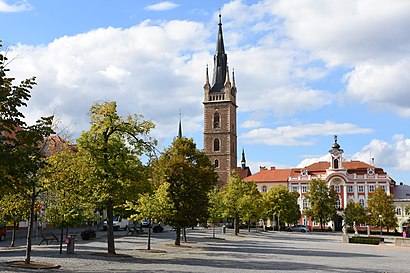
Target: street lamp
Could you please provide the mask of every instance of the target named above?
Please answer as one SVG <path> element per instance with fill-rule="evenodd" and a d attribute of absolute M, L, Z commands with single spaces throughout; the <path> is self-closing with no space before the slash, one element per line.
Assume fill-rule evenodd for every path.
<path fill-rule="evenodd" d="M 382 216 L 380 213 L 379 217 L 380 225 L 380 235 L 382 238 Z"/>

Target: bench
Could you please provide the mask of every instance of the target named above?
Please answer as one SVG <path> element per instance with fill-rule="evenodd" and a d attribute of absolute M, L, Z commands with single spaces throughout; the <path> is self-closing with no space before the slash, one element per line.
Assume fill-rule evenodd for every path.
<path fill-rule="evenodd" d="M 46 242 L 47 245 L 52 242 L 54 241 L 59 242 L 58 238 L 57 237 L 54 233 L 50 233 L 46 234 L 41 233 L 42 239 L 42 241 L 38 244 L 40 245 L 44 242 Z"/>
<path fill-rule="evenodd" d="M 131 227 L 126 226 L 126 231 L 127 229 L 126 237 L 129 234 L 134 235 L 138 235 L 139 233 L 143 233 L 142 232 L 141 228 L 137 228 L 135 227 L 129 228 Z"/>

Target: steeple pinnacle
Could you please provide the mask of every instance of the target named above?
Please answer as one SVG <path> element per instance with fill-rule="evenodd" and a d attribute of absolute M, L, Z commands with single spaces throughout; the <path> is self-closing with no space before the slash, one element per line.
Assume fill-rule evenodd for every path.
<path fill-rule="evenodd" d="M 178 134 L 178 138 L 182 138 L 182 116 L 181 111 L 180 109 L 180 114 L 179 127 Z"/>
<path fill-rule="evenodd" d="M 221 92 L 224 87 L 225 81 L 226 81 L 227 65 L 227 56 L 225 53 L 223 37 L 221 17 L 221 14 L 219 14 L 219 24 L 217 42 L 216 48 L 216 52 L 214 56 L 214 68 L 213 73 L 212 86 L 210 92 Z"/>

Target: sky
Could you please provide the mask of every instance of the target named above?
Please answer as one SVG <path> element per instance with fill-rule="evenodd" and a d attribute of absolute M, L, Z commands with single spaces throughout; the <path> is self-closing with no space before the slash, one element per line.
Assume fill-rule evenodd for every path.
<path fill-rule="evenodd" d="M 314 162 L 326 160 L 335 134 L 347 160 L 359 160 L 370 163 L 372 157 L 376 166 L 383 168 L 395 181 L 410 185 L 410 36 L 410 1 L 406 0 L 218 0 L 195 1 L 189 0 L 155 1 L 147 0 L 26 0 L 20 1 L 0 0 L 0 38 L 9 60 L 9 75 L 16 78 L 15 85 L 21 80 L 35 76 L 37 82 L 27 108 L 22 109 L 29 124 L 43 116 L 55 115 L 59 119 L 61 132 L 70 132 L 74 141 L 84 130 L 89 130 L 88 110 L 95 101 L 116 101 L 120 115 L 140 114 L 155 123 L 156 127 L 152 134 L 159 142 L 159 149 L 169 146 L 176 134 L 181 110 L 183 134 L 194 139 L 198 148 L 203 148 L 203 90 L 206 66 L 213 67 L 218 25 L 218 13 L 222 15 L 224 41 L 230 70 L 234 69 L 237 89 L 238 119 L 238 151 L 245 150 L 247 163 L 254 174 L 261 166 L 281 168 L 302 167 Z"/>

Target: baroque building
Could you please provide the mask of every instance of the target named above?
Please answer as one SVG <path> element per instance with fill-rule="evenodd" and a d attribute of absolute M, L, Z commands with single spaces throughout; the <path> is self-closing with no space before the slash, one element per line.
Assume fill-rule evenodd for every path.
<path fill-rule="evenodd" d="M 234 73 L 232 70 L 232 80 L 230 80 L 227 56 L 225 52 L 222 29 L 221 14 L 219 18 L 216 52 L 214 56 L 214 64 L 211 83 L 209 80 L 208 66 L 206 69 L 206 78 L 204 88 L 204 98 L 203 102 L 204 108 L 204 151 L 209 157 L 214 166 L 219 177 L 218 186 L 220 187 L 224 185 L 229 177 L 232 170 L 236 169 L 237 165 L 237 125 L 236 108 L 237 110 L 236 98 L 237 88 L 236 90 Z"/>
<path fill-rule="evenodd" d="M 392 194 L 395 188 L 395 181 L 381 168 L 375 166 L 373 162 L 369 164 L 361 161 L 345 161 L 343 157 L 344 153 L 337 141 L 337 136 L 335 136 L 334 142 L 329 151 L 329 160 L 325 161 L 317 162 L 302 168 L 277 169 L 273 166 L 269 170 L 265 167 L 261 167 L 259 172 L 244 179 L 244 181 L 255 181 L 260 192 L 267 192 L 271 188 L 278 185 L 285 185 L 290 191 L 299 193 L 298 203 L 302 213 L 299 223 L 314 227 L 319 225 L 303 214 L 303 210 L 309 207 L 309 202 L 305 197 L 309 190 L 309 184 L 312 179 L 320 179 L 327 182 L 328 186 L 333 187 L 339 197 L 336 205 L 338 210 L 338 218 L 335 222 L 327 223 L 335 230 L 342 230 L 343 211 L 349 201 L 360 203 L 363 207 L 367 207 L 367 202 L 369 195 L 378 187 L 383 188 L 387 194 Z"/>

